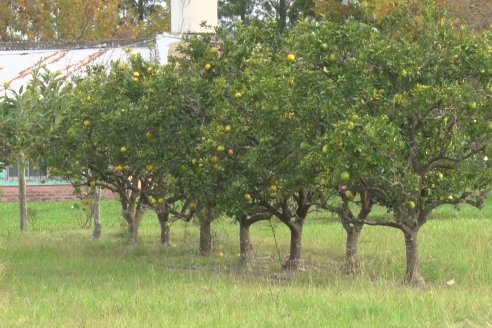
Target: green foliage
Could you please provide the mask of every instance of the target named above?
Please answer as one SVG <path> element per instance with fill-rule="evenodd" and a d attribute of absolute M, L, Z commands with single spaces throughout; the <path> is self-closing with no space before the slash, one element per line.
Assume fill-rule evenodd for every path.
<path fill-rule="evenodd" d="M 59 131 L 67 131 L 64 135 L 52 140 L 51 147 L 53 151 L 50 162 L 55 170 L 61 175 L 72 179 L 76 186 L 84 182 L 92 186 L 99 184 L 112 190 L 124 198 L 133 193 L 141 194 L 150 205 L 152 199 L 158 199 L 174 192 L 172 175 L 181 168 L 179 154 L 161 146 L 173 144 L 179 150 L 178 135 L 171 134 L 170 126 L 186 124 L 186 120 L 176 112 L 181 98 L 172 96 L 172 91 L 182 88 L 172 76 L 166 73 L 171 67 L 160 68 L 153 64 L 143 61 L 139 55 L 130 54 L 131 64 L 114 63 L 109 72 L 97 67 L 88 72 L 88 76 L 79 80 L 76 86 L 70 94 L 65 109 L 66 117 Z M 186 130 L 183 126 L 181 133 L 186 135 Z M 159 111 L 161 105 L 164 111 Z"/>
<path fill-rule="evenodd" d="M 316 1 L 312 0 L 277 0 L 273 1 L 251 0 L 219 0 L 219 18 L 220 18 L 224 27 L 233 27 L 239 21 L 243 23 L 256 23 L 273 18 L 281 24 L 281 18 L 283 15 L 290 25 L 293 26 L 302 18 L 315 16 Z M 281 7 L 281 2 L 284 2 L 285 7 Z"/>
<path fill-rule="evenodd" d="M 341 204 L 350 209 L 349 203 L 360 209 L 368 204 L 384 206 L 391 215 L 369 222 L 398 228 L 408 235 L 417 232 L 435 208 L 447 204 L 458 206 L 465 203 L 480 207 L 492 183 L 490 159 L 492 111 L 490 97 L 492 54 L 490 50 L 491 33 L 478 35 L 464 29 L 455 29 L 451 21 L 429 2 L 417 6 L 401 6 L 380 20 L 369 23 L 352 18 L 337 22 L 304 20 L 281 36 L 275 23 L 239 24 L 234 30 L 218 29 L 215 35 L 189 35 L 180 47 L 180 58 L 173 58 L 168 66 L 159 67 L 130 53 L 130 64 L 115 63 L 109 72 L 96 67 L 77 83 L 67 100 L 62 131 L 52 145 L 54 152 L 52 160 L 61 170 L 61 174 L 82 183 L 99 184 L 127 197 L 132 193 L 144 204 L 157 210 L 167 210 L 179 217 L 189 219 L 197 211 L 214 209 L 215 213 L 238 217 L 242 214 L 265 211 L 293 229 L 296 224 L 302 225 L 309 210 L 316 206 L 333 208 Z"/>
<path fill-rule="evenodd" d="M 62 119 L 61 109 L 66 89 L 63 85 L 63 81 L 57 73 L 34 71 L 31 79 L 27 85 L 19 90 L 6 90 L 5 95 L 0 98 L 0 151 L 1 149 L 0 157 L 5 161 L 15 161 L 18 156 L 34 159 L 44 148 L 45 143 L 52 135 Z"/>
<path fill-rule="evenodd" d="M 162 33 L 169 30 L 170 20 L 169 1 L 145 0 L 94 0 L 90 1 L 80 0 L 39 0 L 35 1 L 27 0 L 0 2 L 0 38 L 4 41 L 30 41 L 34 42 L 58 40 L 65 41 L 72 41 L 123 38 L 154 37 L 156 33 Z"/>

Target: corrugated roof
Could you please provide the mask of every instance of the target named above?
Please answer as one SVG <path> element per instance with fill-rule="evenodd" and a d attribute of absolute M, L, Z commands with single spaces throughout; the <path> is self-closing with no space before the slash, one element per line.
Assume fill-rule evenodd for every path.
<path fill-rule="evenodd" d="M 83 73 L 86 67 L 93 65 L 107 65 L 113 61 L 120 60 L 124 61 L 128 58 L 125 49 L 130 49 L 141 54 L 143 58 L 148 60 L 155 59 L 162 64 L 167 64 L 168 54 L 175 44 L 180 42 L 180 37 L 165 34 L 159 36 L 154 40 L 103 41 L 99 42 L 65 43 L 61 42 L 51 43 L 6 43 L 0 44 L 0 81 L 0 92 L 4 92 L 6 85 L 9 89 L 18 90 L 30 80 L 33 70 L 41 68 L 46 68 L 51 71 L 59 71 L 66 77 L 76 76 Z M 153 50 L 148 46 L 152 43 Z"/>

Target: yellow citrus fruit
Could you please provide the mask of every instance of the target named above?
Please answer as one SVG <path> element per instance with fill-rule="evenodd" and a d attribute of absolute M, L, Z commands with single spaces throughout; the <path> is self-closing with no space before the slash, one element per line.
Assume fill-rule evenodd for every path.
<path fill-rule="evenodd" d="M 347 171 L 343 171 L 345 172 L 342 172 L 340 178 L 341 176 L 341 180 L 344 182 L 348 182 L 350 179 L 350 175 Z"/>

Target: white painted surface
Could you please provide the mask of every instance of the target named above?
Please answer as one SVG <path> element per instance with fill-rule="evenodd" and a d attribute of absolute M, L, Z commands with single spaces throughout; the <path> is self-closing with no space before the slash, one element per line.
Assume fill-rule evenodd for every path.
<path fill-rule="evenodd" d="M 213 28 L 208 28 L 200 27 L 201 23 L 205 21 L 207 25 L 214 27 L 218 24 L 217 4 L 217 0 L 171 0 L 171 33 L 179 35 L 185 33 L 209 33 L 213 32 Z"/>
<path fill-rule="evenodd" d="M 100 65 L 109 66 L 110 62 L 119 61 L 127 62 L 128 58 L 127 54 L 124 49 L 130 49 L 134 52 L 140 53 L 145 60 L 157 59 L 160 64 L 167 64 L 169 49 L 170 45 L 181 41 L 178 37 L 170 35 L 164 34 L 156 37 L 156 59 L 153 55 L 148 47 L 142 46 L 130 46 L 110 48 L 86 49 L 76 49 L 72 50 L 68 49 L 4 51 L 0 51 L 0 93 L 5 92 L 5 85 L 8 89 L 18 91 L 21 86 L 26 85 L 31 78 L 33 70 L 38 69 L 45 68 L 53 72 L 57 71 L 68 77 L 79 76 L 85 73 L 87 67 L 94 65 Z"/>
<path fill-rule="evenodd" d="M 160 63 L 160 64 L 164 65 L 168 63 L 169 50 L 170 50 L 171 45 L 181 42 L 181 38 L 177 36 L 168 34 L 161 34 L 156 37 L 156 43 L 158 59 Z"/>

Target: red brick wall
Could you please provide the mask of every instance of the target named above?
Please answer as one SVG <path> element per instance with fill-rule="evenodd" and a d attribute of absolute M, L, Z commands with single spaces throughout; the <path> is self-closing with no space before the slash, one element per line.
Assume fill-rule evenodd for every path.
<path fill-rule="evenodd" d="M 70 185 L 39 185 L 37 186 L 27 186 L 26 192 L 28 201 L 42 201 L 65 200 L 70 200 L 77 199 L 73 193 L 74 188 Z M 0 187 L 0 202 L 18 202 L 18 187 L 12 187 Z M 108 198 L 114 198 L 114 195 L 109 191 L 105 190 L 103 197 L 107 199 Z"/>

